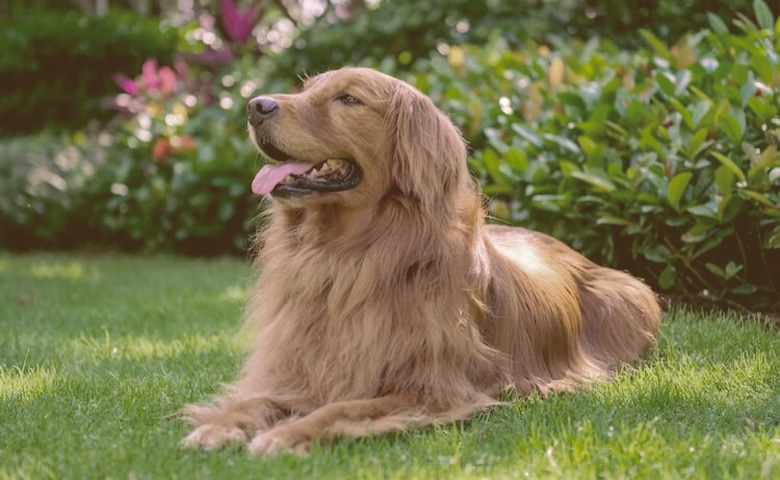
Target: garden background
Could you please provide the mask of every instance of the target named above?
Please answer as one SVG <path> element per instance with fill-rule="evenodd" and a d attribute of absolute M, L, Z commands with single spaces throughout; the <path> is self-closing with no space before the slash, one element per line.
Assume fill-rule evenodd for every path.
<path fill-rule="evenodd" d="M 779 478 L 780 453 L 780 5 L 762 0 L 123 0 L 0 0 L 0 479 L 31 478 Z M 236 330 L 252 277 L 247 257 L 261 203 L 248 188 L 263 160 L 252 150 L 245 130 L 244 103 L 259 93 L 296 91 L 302 76 L 346 64 L 375 67 L 408 81 L 427 94 L 461 128 L 470 148 L 469 167 L 482 184 L 491 221 L 525 226 L 553 234 L 596 261 L 637 274 L 677 306 L 666 313 L 657 347 L 635 368 L 621 370 L 614 381 L 569 395 L 517 397 L 469 422 L 374 439 L 340 441 L 328 448 L 317 445 L 308 457 L 251 458 L 237 447 L 207 454 L 178 448 L 189 427 L 170 417 L 185 403 L 204 401 L 237 373 L 245 346 Z"/>
<path fill-rule="evenodd" d="M 460 126 L 471 148 L 470 167 L 483 184 L 493 221 L 521 225 L 553 234 L 596 261 L 633 272 L 670 298 L 755 311 L 780 310 L 780 119 L 778 112 L 780 29 L 777 6 L 757 1 L 649 0 L 628 3 L 610 0 L 447 1 L 193 0 L 5 0 L 0 3 L 0 250 L 46 250 L 176 252 L 194 255 L 245 254 L 259 205 L 248 184 L 261 161 L 246 140 L 244 108 L 247 99 L 260 93 L 295 90 L 300 76 L 347 64 L 371 66 L 407 80 L 427 94 Z"/>

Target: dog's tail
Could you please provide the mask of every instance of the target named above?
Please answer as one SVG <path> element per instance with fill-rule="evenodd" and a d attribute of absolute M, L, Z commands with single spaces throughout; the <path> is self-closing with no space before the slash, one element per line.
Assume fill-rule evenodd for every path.
<path fill-rule="evenodd" d="M 662 314 L 657 297 L 650 288 L 639 280 L 624 272 L 602 267 L 595 267 L 590 269 L 581 290 L 581 301 L 583 316 L 584 347 L 588 356 L 609 370 L 624 364 L 634 364 L 655 342 L 656 336 L 660 327 Z"/>

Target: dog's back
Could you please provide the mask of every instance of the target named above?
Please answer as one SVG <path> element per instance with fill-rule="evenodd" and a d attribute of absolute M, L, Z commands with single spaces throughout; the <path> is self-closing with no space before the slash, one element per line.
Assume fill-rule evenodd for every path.
<path fill-rule="evenodd" d="M 555 390 L 566 390 L 595 379 L 606 377 L 619 365 L 635 363 L 654 342 L 661 320 L 661 311 L 654 293 L 639 280 L 625 273 L 596 265 L 558 240 L 541 233 L 514 227 L 489 226 L 485 228 L 491 265 L 491 274 L 485 300 L 489 317 L 482 327 L 486 340 L 511 358 L 511 375 L 519 392 Z"/>

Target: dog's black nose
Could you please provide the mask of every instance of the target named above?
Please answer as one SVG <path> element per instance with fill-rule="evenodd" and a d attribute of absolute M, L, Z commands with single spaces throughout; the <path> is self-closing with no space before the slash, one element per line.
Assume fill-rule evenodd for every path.
<path fill-rule="evenodd" d="M 247 109 L 247 115 L 249 123 L 254 126 L 258 126 L 263 122 L 274 116 L 279 111 L 279 106 L 276 101 L 269 97 L 256 97 L 248 102 Z"/>

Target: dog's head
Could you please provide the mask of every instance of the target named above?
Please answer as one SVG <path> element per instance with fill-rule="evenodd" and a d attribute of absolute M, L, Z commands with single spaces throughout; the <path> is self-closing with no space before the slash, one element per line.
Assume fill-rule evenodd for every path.
<path fill-rule="evenodd" d="M 261 153 L 271 161 L 256 176 L 252 184 L 253 193 L 260 195 L 269 195 L 289 205 L 334 204 L 355 208 L 374 204 L 388 195 L 400 195 L 426 207 L 446 200 L 452 191 L 466 176 L 466 149 L 458 131 L 427 97 L 403 82 L 373 70 L 362 68 L 345 68 L 318 75 L 307 80 L 301 93 L 255 97 L 248 103 L 247 110 L 250 137 Z"/>

